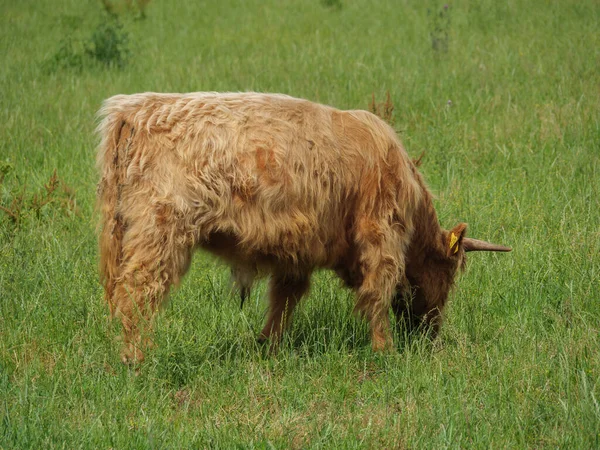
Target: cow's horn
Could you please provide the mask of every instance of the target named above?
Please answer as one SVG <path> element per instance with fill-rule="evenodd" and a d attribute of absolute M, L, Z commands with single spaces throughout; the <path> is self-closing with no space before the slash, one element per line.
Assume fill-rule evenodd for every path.
<path fill-rule="evenodd" d="M 484 241 L 476 239 L 464 237 L 462 243 L 465 252 L 476 251 L 488 251 L 505 252 L 509 252 L 512 250 L 510 247 L 494 244 Z"/>

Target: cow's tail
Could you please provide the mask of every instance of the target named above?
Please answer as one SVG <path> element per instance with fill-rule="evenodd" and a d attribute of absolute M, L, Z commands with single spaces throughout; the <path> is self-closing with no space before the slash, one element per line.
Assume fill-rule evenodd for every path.
<path fill-rule="evenodd" d="M 126 226 L 119 210 L 121 191 L 125 179 L 127 162 L 127 152 L 133 138 L 133 127 L 128 124 L 123 113 L 119 97 L 114 97 L 105 101 L 102 108 L 99 112 L 100 121 L 97 130 L 101 140 L 97 153 L 97 166 L 100 173 L 100 179 L 97 189 L 97 210 L 100 214 L 99 235 L 99 246 L 100 260 L 99 267 L 101 281 L 105 291 L 105 297 L 109 305 L 111 314 L 115 313 L 114 291 L 119 276 L 122 259 L 122 241 Z"/>

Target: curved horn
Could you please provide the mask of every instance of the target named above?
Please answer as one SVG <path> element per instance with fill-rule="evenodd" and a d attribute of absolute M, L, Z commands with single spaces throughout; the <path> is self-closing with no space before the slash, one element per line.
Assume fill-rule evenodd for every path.
<path fill-rule="evenodd" d="M 488 251 L 505 252 L 509 252 L 512 250 L 510 247 L 494 244 L 484 241 L 476 239 L 464 237 L 462 241 L 462 244 L 465 252 L 476 251 Z"/>

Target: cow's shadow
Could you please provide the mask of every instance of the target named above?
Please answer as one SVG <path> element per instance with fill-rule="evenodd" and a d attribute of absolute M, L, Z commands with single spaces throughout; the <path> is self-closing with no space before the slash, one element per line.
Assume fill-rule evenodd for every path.
<path fill-rule="evenodd" d="M 292 325 L 277 348 L 272 348 L 269 342 L 259 343 L 258 336 L 260 319 L 252 321 L 240 320 L 241 323 L 224 324 L 230 327 L 240 327 L 240 333 L 225 332 L 219 335 L 218 331 L 208 342 L 199 336 L 189 335 L 183 340 L 179 339 L 169 342 L 157 342 L 156 346 L 149 351 L 147 360 L 143 365 L 151 365 L 155 376 L 163 380 L 169 386 L 178 389 L 205 373 L 207 367 L 217 367 L 221 370 L 237 371 L 245 365 L 268 360 L 275 362 L 284 362 L 289 358 L 296 359 L 314 359 L 336 357 L 340 355 L 367 360 L 385 358 L 386 353 L 376 355 L 372 352 L 368 326 L 362 319 L 352 315 L 351 307 L 342 311 L 318 307 L 299 310 Z M 392 353 L 402 354 L 415 346 L 426 347 L 431 343 L 420 330 L 409 331 L 405 324 L 393 324 L 394 347 Z M 170 339 L 168 331 L 160 340 Z"/>
<path fill-rule="evenodd" d="M 177 388 L 184 386 L 203 373 L 207 367 L 229 368 L 233 371 L 239 370 L 240 365 L 269 360 L 282 362 L 287 358 L 328 358 L 334 355 L 346 355 L 366 359 L 375 357 L 372 351 L 368 323 L 353 313 L 355 298 L 350 290 L 340 288 L 339 283 L 332 277 L 326 275 L 318 278 L 314 284 L 310 295 L 301 302 L 294 313 L 291 324 L 278 348 L 274 351 L 269 342 L 261 344 L 257 338 L 266 318 L 265 286 L 260 284 L 243 307 L 239 310 L 239 299 L 224 287 L 225 281 L 216 288 L 215 298 L 222 298 L 203 306 L 187 303 L 189 310 L 180 306 L 175 314 L 166 312 L 160 316 L 154 347 L 148 350 L 145 366 L 170 386 Z M 420 330 L 415 330 L 406 323 L 397 324 L 390 311 L 394 344 L 393 352 L 402 354 L 414 346 L 427 346 L 429 342 Z M 201 324 L 193 319 L 209 316 L 213 318 Z M 199 330 L 209 324 L 210 330 Z M 198 299 L 198 305 L 202 305 L 202 299 Z"/>

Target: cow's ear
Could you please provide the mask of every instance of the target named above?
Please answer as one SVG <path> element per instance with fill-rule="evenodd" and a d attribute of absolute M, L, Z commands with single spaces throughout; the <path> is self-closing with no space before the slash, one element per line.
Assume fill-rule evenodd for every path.
<path fill-rule="evenodd" d="M 448 257 L 450 257 L 457 254 L 463 239 L 466 234 L 467 224 L 465 223 L 460 223 L 448 232 L 446 240 L 446 253 Z"/>

